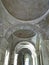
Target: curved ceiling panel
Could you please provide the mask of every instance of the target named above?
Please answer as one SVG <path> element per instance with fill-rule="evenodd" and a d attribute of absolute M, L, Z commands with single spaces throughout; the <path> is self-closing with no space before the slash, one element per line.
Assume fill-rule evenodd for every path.
<path fill-rule="evenodd" d="M 43 15 L 44 14 L 45 14 L 49 7 L 49 0 L 1 0 L 5 7 L 11 15 L 12 15 L 16 18 L 20 20 L 28 21 L 33 20 Z"/>

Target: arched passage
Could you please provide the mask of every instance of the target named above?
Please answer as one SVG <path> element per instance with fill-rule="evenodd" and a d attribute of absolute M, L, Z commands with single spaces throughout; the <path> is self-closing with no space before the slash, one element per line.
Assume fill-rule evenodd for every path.
<path fill-rule="evenodd" d="M 37 56 L 39 51 L 40 42 L 41 40 L 40 39 L 46 39 L 47 38 L 46 33 L 43 30 L 41 30 L 42 29 L 35 25 L 31 25 L 31 24 L 24 24 L 23 22 L 22 24 L 17 24 L 17 25 L 15 25 L 9 28 L 6 33 L 6 32 L 5 37 L 7 40 L 8 41 L 8 46 L 7 47 L 9 49 L 10 55 L 9 56 L 10 58 L 9 58 L 9 65 L 11 65 L 11 62 L 13 64 L 12 61 L 15 61 L 13 60 L 11 61 L 12 54 L 13 56 L 14 57 L 13 53 L 15 49 L 15 46 L 17 46 L 16 52 L 18 50 L 19 46 L 17 46 L 18 43 L 23 41 L 25 42 L 26 41 L 26 42 L 29 42 L 32 43 L 33 46 L 33 40 L 36 41 L 34 44 L 37 52 Z M 29 48 L 32 53 L 32 47 L 31 46 Z M 38 56 L 38 59 L 40 59 L 40 57 Z M 20 36 L 18 36 L 21 33 L 21 35 Z M 18 31 L 20 31 L 20 33 Z M 32 56 L 34 58 L 34 56 Z M 16 33 L 16 36 L 15 33 Z M 22 30 L 24 30 L 22 31 Z M 30 33 L 28 34 L 28 33 Z M 17 34 L 19 34 L 17 35 Z M 26 34 L 24 35 L 24 34 Z M 31 34 L 33 34 L 31 35 Z M 25 35 L 27 35 L 25 36 Z M 21 49 L 21 47 L 20 48 Z M 24 33 L 25 32 L 25 33 Z M 27 33 L 27 34 L 26 33 Z M 24 44 L 24 43 L 23 43 Z M 21 46 L 21 45 L 20 46 Z M 24 47 L 23 47 L 24 48 Z M 25 47 L 26 48 L 26 47 Z M 28 47 L 27 47 L 28 48 Z M 34 62 L 35 63 L 35 62 Z"/>

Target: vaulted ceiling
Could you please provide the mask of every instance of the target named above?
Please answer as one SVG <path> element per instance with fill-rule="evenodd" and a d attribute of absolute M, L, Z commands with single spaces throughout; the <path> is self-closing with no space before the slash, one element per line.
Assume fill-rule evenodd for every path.
<path fill-rule="evenodd" d="M 2 39 L 2 37 L 4 37 L 5 34 L 8 28 L 16 24 L 18 24 L 18 23 L 30 23 L 34 25 L 34 24 L 41 28 L 41 29 L 44 30 L 47 36 L 48 36 L 48 39 L 47 40 L 49 39 L 49 0 L 41 0 L 39 1 L 39 0 L 0 0 L 0 43 L 2 44 L 0 46 L 1 46 L 0 48 L 2 47 L 2 49 L 3 49 L 3 47 L 6 47 L 6 44 L 8 44 L 7 40 L 4 38 Z M 47 49 L 48 49 L 48 52 L 44 50 L 45 51 L 45 55 L 44 58 L 46 62 L 45 62 L 45 65 L 48 65 L 49 63 L 48 62 L 49 62 L 49 59 L 47 59 L 49 57 L 49 55 L 47 55 L 49 53 L 49 44 L 48 43 L 49 43 L 49 41 L 47 42 Z M 45 44 L 45 47 L 46 47 L 46 44 Z M 5 43 L 4 45 L 3 43 Z M 43 49 L 45 49 L 43 48 Z M 1 2 L 2 1 L 2 2 Z M 6 42 L 7 42 L 7 43 Z M 3 47 L 2 47 L 3 46 Z M 3 51 L 3 50 L 2 51 Z"/>

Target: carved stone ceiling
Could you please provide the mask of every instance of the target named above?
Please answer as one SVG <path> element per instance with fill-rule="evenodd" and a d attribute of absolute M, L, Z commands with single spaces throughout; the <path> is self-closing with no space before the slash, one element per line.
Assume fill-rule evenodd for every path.
<path fill-rule="evenodd" d="M 40 0 L 40 1 L 39 0 L 2 0 L 2 1 L 6 9 L 7 9 L 8 12 L 11 14 L 10 16 L 9 14 L 8 15 L 4 8 L 2 7 L 2 5 L 1 5 L 1 1 L 0 1 L 0 17 L 2 20 L 3 21 L 3 27 L 5 31 L 10 26 L 14 25 L 15 23 L 14 22 L 16 22 L 17 23 L 18 21 L 16 19 L 19 19 L 22 20 L 22 21 L 25 20 L 25 21 L 32 20 L 37 18 L 43 15 L 43 14 L 45 14 L 45 12 L 48 10 L 49 7 L 49 0 Z M 36 24 L 39 25 L 39 27 L 41 27 L 46 33 L 49 38 L 49 13 L 48 16 L 46 16 L 46 18 L 44 18 L 43 20 Z M 45 51 L 46 55 L 44 57 L 45 60 L 46 60 L 46 62 L 45 63 L 48 63 L 44 65 L 49 65 L 49 61 L 47 61 L 47 60 L 49 60 L 49 59 L 45 59 L 48 58 L 47 53 Z M 49 41 L 48 42 L 47 44 L 48 53 L 49 53 L 49 44 L 48 45 Z M 2 42 L 2 44 L 5 43 L 4 41 L 1 41 L 2 38 L 0 38 L 0 42 Z M 0 27 L 1 30 L 0 32 L 2 33 L 4 31 L 2 31 L 2 27 Z M 11 17 L 14 16 L 15 18 Z M 1 33 L 0 35 L 2 35 Z M 6 44 L 4 46 L 6 46 Z M 17 5 L 16 2 L 17 2 Z M 21 23 L 21 22 L 18 22 Z M 13 15 L 11 16 L 11 15 Z M 17 18 L 15 19 L 15 18 Z M 45 57 L 47 57 L 45 58 Z M 5 3 L 6 3 L 6 4 Z M 33 3 L 34 3 L 34 4 Z M 13 4 L 14 4 L 14 5 Z M 30 5 L 29 5 L 30 4 Z M 8 43 L 7 43 L 8 44 Z M 3 65 L 3 64 L 2 65 Z"/>

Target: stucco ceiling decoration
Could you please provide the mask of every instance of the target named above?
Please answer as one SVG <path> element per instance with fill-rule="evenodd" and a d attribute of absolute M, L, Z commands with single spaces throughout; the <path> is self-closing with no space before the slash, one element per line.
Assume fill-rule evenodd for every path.
<path fill-rule="evenodd" d="M 1 0 L 5 7 L 11 15 L 15 17 L 17 19 L 24 21 L 30 21 L 38 18 L 45 14 L 49 8 L 49 0 Z"/>

